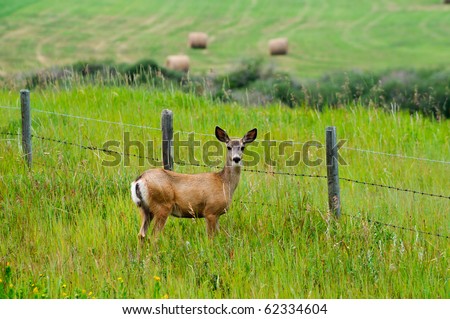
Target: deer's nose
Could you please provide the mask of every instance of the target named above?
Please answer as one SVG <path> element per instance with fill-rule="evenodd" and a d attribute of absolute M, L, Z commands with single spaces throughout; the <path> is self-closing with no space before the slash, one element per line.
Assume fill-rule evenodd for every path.
<path fill-rule="evenodd" d="M 240 157 L 234 157 L 233 160 L 235 163 L 239 163 L 241 159 Z"/>

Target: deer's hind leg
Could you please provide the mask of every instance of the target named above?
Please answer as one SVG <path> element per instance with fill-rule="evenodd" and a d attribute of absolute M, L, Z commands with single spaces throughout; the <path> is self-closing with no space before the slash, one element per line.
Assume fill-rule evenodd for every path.
<path fill-rule="evenodd" d="M 149 208 L 145 206 L 141 206 L 140 209 L 141 219 L 142 221 L 140 230 L 139 235 L 139 237 L 141 240 L 145 238 L 148 228 L 154 216 L 153 215 Z"/>
<path fill-rule="evenodd" d="M 171 214 L 172 208 L 164 205 L 158 205 L 158 207 L 154 209 L 155 213 L 154 217 L 155 221 L 152 233 L 154 235 L 156 235 L 163 230 L 163 229 L 170 214 Z"/>

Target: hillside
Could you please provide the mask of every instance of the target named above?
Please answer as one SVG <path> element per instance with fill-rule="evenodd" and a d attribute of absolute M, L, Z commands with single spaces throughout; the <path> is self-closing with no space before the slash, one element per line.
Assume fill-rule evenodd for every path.
<path fill-rule="evenodd" d="M 382 70 L 390 68 L 418 68 L 441 67 L 448 65 L 448 52 L 450 45 L 450 5 L 444 5 L 441 0 L 422 0 L 362 1 L 343 0 L 329 1 L 325 0 L 281 1 L 259 0 L 250 1 L 168 0 L 163 2 L 156 0 L 122 1 L 93 1 L 84 0 L 57 2 L 49 0 L 36 1 L 20 0 L 12 2 L 0 0 L 0 74 L 32 70 L 58 65 L 65 65 L 80 61 L 105 60 L 132 63 L 144 59 L 152 59 L 163 65 L 166 55 L 185 52 L 191 56 L 192 72 L 197 74 L 212 71 L 221 73 L 230 69 L 243 59 L 263 57 L 268 64 L 301 78 L 316 77 L 330 71 L 359 69 L 368 70 Z M 267 53 L 267 42 L 271 37 L 289 37 L 289 56 L 270 58 Z M 210 35 L 210 45 L 206 51 L 187 49 L 187 34 L 191 31 L 204 31 Z"/>

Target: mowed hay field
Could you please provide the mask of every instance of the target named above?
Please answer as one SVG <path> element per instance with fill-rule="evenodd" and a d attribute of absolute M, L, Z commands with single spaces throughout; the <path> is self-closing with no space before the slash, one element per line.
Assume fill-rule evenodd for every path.
<path fill-rule="evenodd" d="M 172 0 L 106 1 L 69 0 L 63 2 L 18 0 L 12 2 L 1 0 L 0 8 L 0 75 L 92 60 L 134 63 L 142 59 L 153 59 L 162 65 L 168 55 L 184 53 L 191 57 L 191 72 L 200 73 L 212 71 L 222 73 L 232 68 L 242 59 L 263 57 L 280 70 L 286 71 L 298 77 L 316 77 L 330 71 L 359 69 L 372 71 L 394 68 L 415 68 L 444 67 L 448 65 L 450 22 L 450 6 L 443 4 L 441 0 L 401 0 L 379 1 L 326 0 L 280 1 L 261 0 L 247 1 Z M 268 57 L 268 40 L 286 36 L 289 40 L 289 55 L 281 57 Z M 192 50 L 188 48 L 188 34 L 193 31 L 207 32 L 209 39 L 208 50 Z"/>
<path fill-rule="evenodd" d="M 85 147 L 103 147 L 105 142 L 112 140 L 123 141 L 125 132 L 135 141 L 153 141 L 157 147 L 151 156 L 160 157 L 161 134 L 159 128 L 161 109 L 173 109 L 175 131 L 185 141 L 191 131 L 202 144 L 213 139 L 214 125 L 220 125 L 233 136 L 240 136 L 253 127 L 258 127 L 260 141 L 269 133 L 272 140 L 315 141 L 324 143 L 325 126 L 336 125 L 339 138 L 348 140 L 340 152 L 347 164 L 340 167 L 341 177 L 449 196 L 450 167 L 448 163 L 450 121 L 438 122 L 415 115 L 388 112 L 356 106 L 320 112 L 304 108 L 291 110 L 277 104 L 261 108 L 245 108 L 235 104 L 216 104 L 207 99 L 176 91 L 157 91 L 150 87 L 89 86 L 74 83 L 70 88 L 55 87 L 31 92 L 34 166 L 30 172 L 25 168 L 20 145 L 20 109 L 0 108 L 0 297 L 21 298 L 448 298 L 449 214 L 449 199 L 428 196 L 341 181 L 343 217 L 337 222 L 327 211 L 327 179 L 244 171 L 229 212 L 220 218 L 220 232 L 213 241 L 208 240 L 204 220 L 170 218 L 158 241 L 150 239 L 142 246 L 138 245 L 139 214 L 130 197 L 129 185 L 149 164 L 140 164 L 136 156 L 124 157 L 116 167 L 102 166 L 102 160 L 111 160 L 111 155 Z M 297 174 L 326 175 L 326 164 L 310 167 L 303 163 L 286 168 L 286 159 L 295 151 L 302 152 L 302 144 L 295 144 L 282 155 L 275 146 L 271 151 L 275 166 L 269 166 L 262 161 L 248 169 Z M 18 93 L 2 90 L 0 94 L 0 106 L 18 107 Z M 175 171 L 191 173 L 218 169 L 176 164 Z M 353 148 L 385 152 L 446 162 L 436 162 L 357 151 Z M 260 144 L 247 147 L 247 158 L 253 152 L 264 158 L 267 154 Z M 324 159 L 324 148 L 310 148 L 308 155 L 313 159 Z M 136 147 L 126 151 L 121 144 L 113 150 L 138 155 Z M 42 112 L 44 111 L 87 117 L 96 121 Z M 202 148 L 197 146 L 194 154 L 201 160 Z M 184 149 L 180 154 L 185 160 L 187 155 Z M 142 128 L 119 123 L 147 126 Z"/>

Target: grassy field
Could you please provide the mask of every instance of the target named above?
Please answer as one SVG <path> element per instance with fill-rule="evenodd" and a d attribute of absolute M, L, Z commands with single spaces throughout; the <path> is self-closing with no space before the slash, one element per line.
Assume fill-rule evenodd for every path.
<path fill-rule="evenodd" d="M 212 242 L 207 239 L 204 220 L 170 219 L 157 243 L 151 240 L 141 247 L 138 243 L 139 215 L 129 195 L 129 183 L 149 165 L 140 166 L 137 158 L 132 157 L 128 166 L 123 159 L 117 167 L 105 167 L 101 161 L 112 157 L 104 153 L 48 140 L 33 138 L 34 164 L 31 173 L 25 168 L 20 148 L 20 137 L 0 135 L 0 297 L 49 298 L 449 298 L 449 207 L 447 199 L 419 195 L 341 181 L 343 216 L 337 223 L 327 211 L 327 188 L 325 179 L 244 172 L 229 212 L 220 218 L 220 233 Z M 348 165 L 339 167 L 341 177 L 373 182 L 448 196 L 450 169 L 448 164 L 361 152 L 350 149 L 357 148 L 448 161 L 450 121 L 437 122 L 420 117 L 357 106 L 319 112 L 306 108 L 288 109 L 277 104 L 261 108 L 245 108 L 235 104 L 214 104 L 209 100 L 176 91 L 157 91 L 150 87 L 127 87 L 75 85 L 71 88 L 55 87 L 32 92 L 33 135 L 89 146 L 101 147 L 108 140 L 122 141 L 125 132 L 129 132 L 132 140 L 161 142 L 159 130 L 73 118 L 38 111 L 48 111 L 158 128 L 162 108 L 174 110 L 174 128 L 184 140 L 189 132 L 196 132 L 195 137 L 203 142 L 210 140 L 215 125 L 219 125 L 236 137 L 256 126 L 259 130 L 259 141 L 268 132 L 273 140 L 318 141 L 323 143 L 325 126 L 336 125 L 339 138 L 348 140 L 341 154 Z M 286 159 L 295 151 L 302 151 L 302 145 L 297 144 L 284 155 L 272 149 L 276 164 L 273 168 L 261 162 L 251 169 L 325 175 L 325 164 L 310 168 L 303 163 L 286 168 Z M 0 132 L 20 133 L 20 109 L 0 108 Z M 1 90 L 0 106 L 18 106 L 18 93 Z M 203 167 L 176 165 L 176 171 L 190 173 L 213 170 Z M 324 159 L 324 149 L 310 149 L 312 158 Z M 248 148 L 264 157 L 266 153 L 261 145 Z M 373 221 L 400 226 L 411 230 L 390 227 Z M 447 237 L 423 234 L 413 230 L 440 234 Z M 195 154 L 200 160 L 202 151 L 199 147 Z M 153 155 L 159 158 L 159 146 Z"/>
<path fill-rule="evenodd" d="M 162 84 L 120 82 L 121 76 L 106 81 L 99 76 L 89 80 L 77 76 L 32 89 L 33 169 L 27 170 L 21 151 L 19 93 L 4 87 L 0 89 L 0 298 L 449 298 L 449 278 L 450 229 L 449 188 L 450 122 L 442 118 L 397 112 L 398 100 L 378 106 L 377 98 L 363 106 L 350 93 L 348 103 L 337 103 L 333 109 L 300 100 L 296 109 L 274 103 L 259 107 L 216 101 L 186 86 L 183 93 L 161 78 Z M 437 0 L 347 1 L 208 1 L 204 0 L 130 1 L 0 1 L 0 77 L 12 75 L 6 82 L 23 83 L 14 74 L 83 61 L 108 61 L 132 63 L 149 58 L 163 65 L 167 54 L 189 53 L 194 74 L 227 73 L 243 60 L 263 58 L 263 64 L 305 80 L 341 70 L 448 69 L 450 7 Z M 213 241 L 208 240 L 204 220 L 170 218 L 161 236 L 140 246 L 137 236 L 140 225 L 139 214 L 130 197 L 129 183 L 152 164 L 138 156 L 161 158 L 160 114 L 165 107 L 173 110 L 175 134 L 184 142 L 192 131 L 200 144 L 193 153 L 201 165 L 174 165 L 177 172 L 194 173 L 220 169 L 204 166 L 202 146 L 213 138 L 215 124 L 237 137 L 257 126 L 259 143 L 247 148 L 245 158 L 256 154 L 261 160 L 244 170 L 230 210 L 220 218 L 220 232 Z M 305 149 L 305 142 L 316 141 L 324 145 L 325 127 L 336 125 L 339 139 L 347 140 L 340 152 L 346 164 L 340 166 L 340 177 L 445 196 L 440 198 L 341 180 L 342 216 L 338 222 L 327 209 L 327 180 L 303 175 L 326 175 L 324 147 Z M 276 58 L 268 57 L 267 40 L 274 37 L 289 37 L 290 55 Z M 186 43 L 189 31 L 205 31 L 211 36 L 208 50 L 189 50 Z M 114 157 L 100 150 L 109 141 L 120 142 L 113 150 L 128 154 L 115 166 L 104 165 Z M 155 148 L 143 154 L 135 147 L 124 149 L 125 136 L 142 143 L 153 142 Z M 322 163 L 312 167 L 302 161 L 292 167 L 286 163 L 300 153 Z M 411 83 L 411 96 L 418 105 L 421 92 Z M 266 137 L 276 141 L 269 151 L 260 142 Z M 446 82 L 446 70 L 429 77 Z M 335 98 L 348 87 L 328 89 Z M 181 160 L 188 160 L 187 148 L 180 148 Z M 280 151 L 283 140 L 297 143 Z M 449 90 L 443 86 L 428 89 L 444 92 Z M 404 158 L 381 153 L 404 154 Z M 252 94 L 246 87 L 239 94 Z M 271 155 L 273 166 L 264 160 Z"/>
<path fill-rule="evenodd" d="M 223 1 L 193 0 L 186 1 L 166 0 L 163 4 L 158 0 L 124 1 L 90 1 L 84 0 L 57 2 L 49 0 L 35 1 L 24 0 L 10 1 L 0 0 L 0 75 L 59 65 L 69 64 L 82 60 L 109 60 L 132 63 L 148 57 L 163 65 L 166 55 L 185 52 L 191 56 L 193 72 L 198 74 L 212 70 L 221 73 L 232 68 L 242 59 L 263 57 L 268 64 L 301 78 L 316 77 L 330 71 L 360 69 L 373 71 L 394 68 L 417 68 L 444 67 L 448 65 L 448 52 L 450 45 L 450 6 L 442 4 L 442 0 L 401 0 L 379 1 L 362 0 L 357 3 L 351 0 L 328 1 L 324 0 L 282 1 Z M 267 41 L 274 37 L 288 37 L 290 42 L 290 54 L 285 57 L 268 58 Z M 187 34 L 191 31 L 206 31 L 210 36 L 210 45 L 207 51 L 192 51 L 187 48 Z"/>

